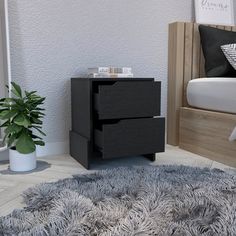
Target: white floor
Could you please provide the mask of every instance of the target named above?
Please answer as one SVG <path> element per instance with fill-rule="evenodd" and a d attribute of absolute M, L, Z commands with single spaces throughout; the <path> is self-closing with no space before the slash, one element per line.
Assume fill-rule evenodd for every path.
<path fill-rule="evenodd" d="M 34 171 L 30 173 L 24 173 L 18 174 L 10 172 L 8 169 L 9 164 L 6 162 L 0 162 L 0 216 L 6 215 L 16 208 L 21 208 L 25 205 L 22 202 L 21 193 L 28 188 L 37 184 L 44 182 L 52 182 L 62 178 L 66 178 L 76 174 L 87 173 L 90 171 L 85 170 L 82 166 L 68 155 L 63 155 L 61 156 L 56 156 L 40 158 L 38 161 L 38 168 Z M 183 165 L 223 169 L 229 169 L 230 167 L 224 165 L 182 150 L 176 147 L 168 146 L 167 145 L 165 153 L 159 154 L 156 155 L 156 162 L 151 162 L 143 157 L 137 157 L 116 159 L 94 163 L 91 171 L 108 168 L 112 168 L 120 166 L 154 165 Z"/>

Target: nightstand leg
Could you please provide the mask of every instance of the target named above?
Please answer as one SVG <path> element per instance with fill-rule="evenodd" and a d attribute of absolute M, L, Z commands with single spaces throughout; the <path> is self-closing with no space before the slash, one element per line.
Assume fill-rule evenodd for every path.
<path fill-rule="evenodd" d="M 153 162 L 156 160 L 156 154 L 154 153 L 152 154 L 150 154 L 142 155 L 147 158 Z"/>

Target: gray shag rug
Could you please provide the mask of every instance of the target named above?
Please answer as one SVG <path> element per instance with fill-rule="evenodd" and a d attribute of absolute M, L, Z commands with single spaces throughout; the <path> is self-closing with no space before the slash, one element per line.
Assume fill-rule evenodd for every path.
<path fill-rule="evenodd" d="M 10 215 L 0 218 L 0 235 L 12 236 L 16 235 L 25 236 L 31 235 L 38 236 L 73 236 L 77 235 L 86 236 L 109 236 L 147 235 L 174 236 L 216 236 L 236 236 L 236 176 L 216 169 L 212 170 L 179 166 L 163 166 L 161 167 L 148 167 L 122 168 L 100 171 L 94 173 L 61 180 L 55 183 L 41 184 L 24 192 L 23 197 L 27 207 L 21 210 L 15 210 Z"/>

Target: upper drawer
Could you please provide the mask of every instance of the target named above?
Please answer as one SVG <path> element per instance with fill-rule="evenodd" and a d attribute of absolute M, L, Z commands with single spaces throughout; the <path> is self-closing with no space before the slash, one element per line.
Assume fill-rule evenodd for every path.
<path fill-rule="evenodd" d="M 159 116 L 160 114 L 161 85 L 161 82 L 149 81 L 118 81 L 113 84 L 107 85 L 98 85 L 98 93 L 95 94 L 95 100 L 94 105 L 96 110 L 98 111 L 99 119 L 114 119 L 125 118 L 142 117 L 146 117 Z"/>

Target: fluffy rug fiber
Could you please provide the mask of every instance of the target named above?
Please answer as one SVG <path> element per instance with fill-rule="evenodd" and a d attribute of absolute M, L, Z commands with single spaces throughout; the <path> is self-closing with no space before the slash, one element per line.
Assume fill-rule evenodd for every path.
<path fill-rule="evenodd" d="M 16 235 L 25 236 L 29 235 L 40 236 L 73 236 L 77 235 L 86 236 L 94 235 L 111 236 L 123 236 L 134 235 L 143 236 L 147 235 L 174 236 L 216 236 L 236 236 L 236 176 L 228 174 L 222 171 L 187 167 L 167 166 L 161 167 L 149 167 L 123 168 L 101 171 L 95 173 L 62 180 L 55 183 L 41 184 L 26 191 L 23 195 L 27 207 L 21 210 L 16 210 L 9 215 L 0 219 L 0 235 L 12 236 Z"/>

